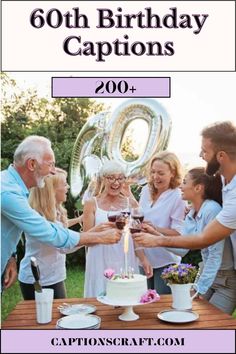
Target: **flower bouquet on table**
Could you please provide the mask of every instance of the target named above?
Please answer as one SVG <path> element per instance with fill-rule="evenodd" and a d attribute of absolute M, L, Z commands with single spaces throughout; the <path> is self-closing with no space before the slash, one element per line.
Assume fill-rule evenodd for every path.
<path fill-rule="evenodd" d="M 161 278 L 165 280 L 168 284 L 184 284 L 193 283 L 196 277 L 198 271 L 196 267 L 191 264 L 187 264 L 181 263 L 180 264 L 176 264 L 172 265 L 169 266 L 164 269 L 161 275 Z"/>
<path fill-rule="evenodd" d="M 171 289 L 173 302 L 172 305 L 173 308 L 179 310 L 190 310 L 192 307 L 192 301 L 198 294 L 198 288 L 194 281 L 196 277 L 198 271 L 196 267 L 190 264 L 181 263 L 172 265 L 165 268 L 160 276 L 167 282 L 167 284 Z M 191 291 L 194 287 L 196 291 L 192 297 L 191 295 Z"/>

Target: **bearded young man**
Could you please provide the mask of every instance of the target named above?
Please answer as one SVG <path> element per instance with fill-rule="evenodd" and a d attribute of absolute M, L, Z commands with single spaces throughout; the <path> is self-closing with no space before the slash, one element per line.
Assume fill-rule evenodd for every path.
<path fill-rule="evenodd" d="M 224 122 L 218 122 L 204 129 L 201 133 L 202 137 L 201 157 L 207 162 L 206 172 L 211 175 L 219 172 L 222 176 L 223 190 L 222 188 L 223 200 L 223 207 L 217 216 L 215 220 L 208 224 L 201 234 L 196 235 L 172 236 L 165 236 L 149 228 L 148 231 L 153 233 L 142 232 L 138 234 L 133 234 L 134 240 L 140 245 L 146 247 L 170 247 L 194 249 L 204 248 L 227 237 L 231 237 L 231 239 L 234 255 L 234 267 L 236 270 L 236 182 L 236 126 L 229 120 Z"/>

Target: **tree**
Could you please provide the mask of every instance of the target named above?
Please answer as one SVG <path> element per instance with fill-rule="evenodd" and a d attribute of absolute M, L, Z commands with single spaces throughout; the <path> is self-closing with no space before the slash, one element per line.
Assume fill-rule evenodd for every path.
<path fill-rule="evenodd" d="M 26 136 L 35 134 L 48 137 L 51 141 L 56 157 L 57 165 L 68 171 L 72 148 L 76 138 L 80 130 L 90 115 L 98 113 L 104 108 L 102 104 L 98 104 L 94 101 L 86 98 L 61 98 L 50 101 L 44 98 L 39 98 L 36 91 L 29 90 L 25 91 L 20 91 L 17 87 L 15 81 L 10 79 L 5 73 L 2 73 L 1 78 L 3 82 L 2 93 L 2 121 L 1 125 L 2 129 L 2 169 L 6 168 L 12 161 L 14 151 L 17 146 Z M 10 91 L 14 94 L 9 95 Z"/>
<path fill-rule="evenodd" d="M 122 142 L 122 147 L 121 145 L 122 151 L 122 157 L 123 157 L 125 161 L 130 162 L 137 160 L 139 158 L 139 154 L 134 152 L 133 145 L 133 140 L 134 138 L 131 133 L 130 135 L 126 135 L 123 141 Z"/>
<path fill-rule="evenodd" d="M 2 86 L 1 107 L 1 124 L 2 140 L 1 169 L 6 169 L 13 159 L 13 154 L 16 148 L 23 139 L 29 135 L 43 135 L 51 140 L 56 159 L 56 165 L 68 171 L 72 149 L 77 136 L 80 130 L 90 116 L 96 114 L 104 109 L 103 104 L 99 104 L 93 100 L 85 98 L 59 98 L 51 100 L 44 98 L 39 98 L 35 90 L 30 90 L 23 91 L 18 88 L 16 82 L 10 79 L 6 73 L 1 73 Z M 74 216 L 74 208 L 73 201 L 69 199 L 66 205 L 69 217 Z"/>

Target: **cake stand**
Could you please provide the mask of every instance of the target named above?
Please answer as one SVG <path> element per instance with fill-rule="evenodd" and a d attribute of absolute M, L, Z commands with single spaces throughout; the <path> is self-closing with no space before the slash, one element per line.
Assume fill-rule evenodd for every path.
<path fill-rule="evenodd" d="M 120 320 L 125 321 L 133 321 L 138 319 L 139 317 L 133 310 L 133 306 L 144 305 L 147 303 L 136 303 L 122 302 L 120 301 L 119 303 L 111 300 L 108 297 L 104 296 L 98 296 L 97 299 L 100 302 L 104 304 L 109 305 L 116 307 L 124 307 L 124 312 L 120 315 L 118 316 Z"/>

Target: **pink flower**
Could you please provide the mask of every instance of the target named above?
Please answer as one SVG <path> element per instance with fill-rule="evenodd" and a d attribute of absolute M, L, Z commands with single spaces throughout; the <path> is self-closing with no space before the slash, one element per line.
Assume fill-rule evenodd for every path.
<path fill-rule="evenodd" d="M 109 279 L 112 279 L 115 273 L 115 271 L 113 269 L 109 268 L 110 269 L 106 269 L 104 272 L 104 276 Z"/>
<path fill-rule="evenodd" d="M 156 290 L 149 289 L 141 298 L 140 301 L 140 303 L 145 303 L 158 301 L 160 298 L 159 294 L 157 294 Z"/>

